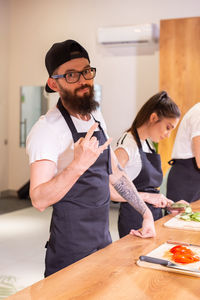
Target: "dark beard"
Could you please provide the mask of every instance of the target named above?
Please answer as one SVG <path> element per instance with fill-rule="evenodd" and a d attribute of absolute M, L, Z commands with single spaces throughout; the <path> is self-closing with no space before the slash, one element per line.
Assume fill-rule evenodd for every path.
<path fill-rule="evenodd" d="M 85 115 L 94 111 L 99 107 L 99 103 L 98 102 L 94 100 L 94 87 L 86 84 L 85 85 L 81 87 L 76 89 L 73 95 L 71 92 L 64 90 L 66 89 L 61 89 L 60 92 L 61 99 L 62 99 L 67 108 L 71 109 L 72 111 L 80 114 Z M 78 96 L 77 97 L 77 92 L 82 89 L 87 88 L 85 87 L 89 88 L 89 93 L 83 95 L 82 97 Z"/>

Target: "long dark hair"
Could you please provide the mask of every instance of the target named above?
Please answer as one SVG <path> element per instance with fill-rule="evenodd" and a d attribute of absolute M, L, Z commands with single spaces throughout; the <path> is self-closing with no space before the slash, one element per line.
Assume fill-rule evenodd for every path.
<path fill-rule="evenodd" d="M 161 91 L 150 98 L 142 107 L 137 114 L 131 126 L 128 130 L 135 138 L 135 130 L 140 127 L 147 122 L 148 122 L 152 113 L 156 113 L 160 121 L 164 118 L 180 118 L 181 113 L 176 103 L 168 96 L 167 92 L 163 91 Z"/>

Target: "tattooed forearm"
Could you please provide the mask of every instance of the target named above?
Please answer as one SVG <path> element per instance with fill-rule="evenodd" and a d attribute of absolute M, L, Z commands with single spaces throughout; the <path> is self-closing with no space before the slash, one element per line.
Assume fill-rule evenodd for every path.
<path fill-rule="evenodd" d="M 127 178 L 123 175 L 120 179 L 119 178 L 115 184 L 113 184 L 113 185 L 117 192 L 132 206 L 141 214 L 143 215 L 146 210 L 146 205 L 142 199 L 139 196 L 135 187 L 131 184 Z"/>

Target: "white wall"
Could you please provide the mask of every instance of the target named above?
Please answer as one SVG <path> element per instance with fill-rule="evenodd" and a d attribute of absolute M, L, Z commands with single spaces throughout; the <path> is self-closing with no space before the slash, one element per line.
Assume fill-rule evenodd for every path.
<path fill-rule="evenodd" d="M 97 44 L 96 39 L 97 28 L 101 26 L 125 25 L 146 23 L 153 22 L 159 24 L 161 19 L 197 16 L 200 9 L 200 0 L 170 0 L 166 1 L 156 0 L 142 0 L 138 1 L 134 0 L 57 0 L 9 0 L 10 6 L 10 49 L 9 60 L 10 64 L 8 85 L 9 93 L 8 99 L 9 105 L 9 172 L 8 189 L 17 189 L 29 179 L 28 159 L 23 148 L 19 148 L 19 105 L 20 101 L 19 92 L 20 85 L 44 85 L 47 78 L 47 74 L 44 64 L 44 56 L 52 43 L 70 38 L 77 40 L 89 51 L 92 66 L 97 66 L 96 82 L 102 86 L 102 110 L 107 123 L 109 135 L 116 139 L 131 123 L 138 108 L 151 96 L 158 91 L 159 77 L 158 71 L 159 67 L 159 56 L 158 47 L 154 49 L 147 47 L 139 51 L 133 47 L 106 48 Z"/>
<path fill-rule="evenodd" d="M 8 44 L 9 46 L 9 2 L 4 0 L 0 0 L 0 191 L 7 189 L 8 185 L 8 167 L 9 163 L 8 156 L 8 146 L 10 146 L 5 143 L 8 139 L 8 84 L 9 80 L 8 73 L 8 65 L 9 65 L 8 61 L 9 53 L 8 54 L 9 49 Z"/>

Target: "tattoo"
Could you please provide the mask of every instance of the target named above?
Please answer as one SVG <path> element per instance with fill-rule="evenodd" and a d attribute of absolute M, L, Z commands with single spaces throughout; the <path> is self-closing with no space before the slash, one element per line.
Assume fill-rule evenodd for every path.
<path fill-rule="evenodd" d="M 117 192 L 132 206 L 142 215 L 145 213 L 147 207 L 143 200 L 139 197 L 138 193 L 134 185 L 123 175 L 118 181 L 114 184 L 113 185 Z"/>

